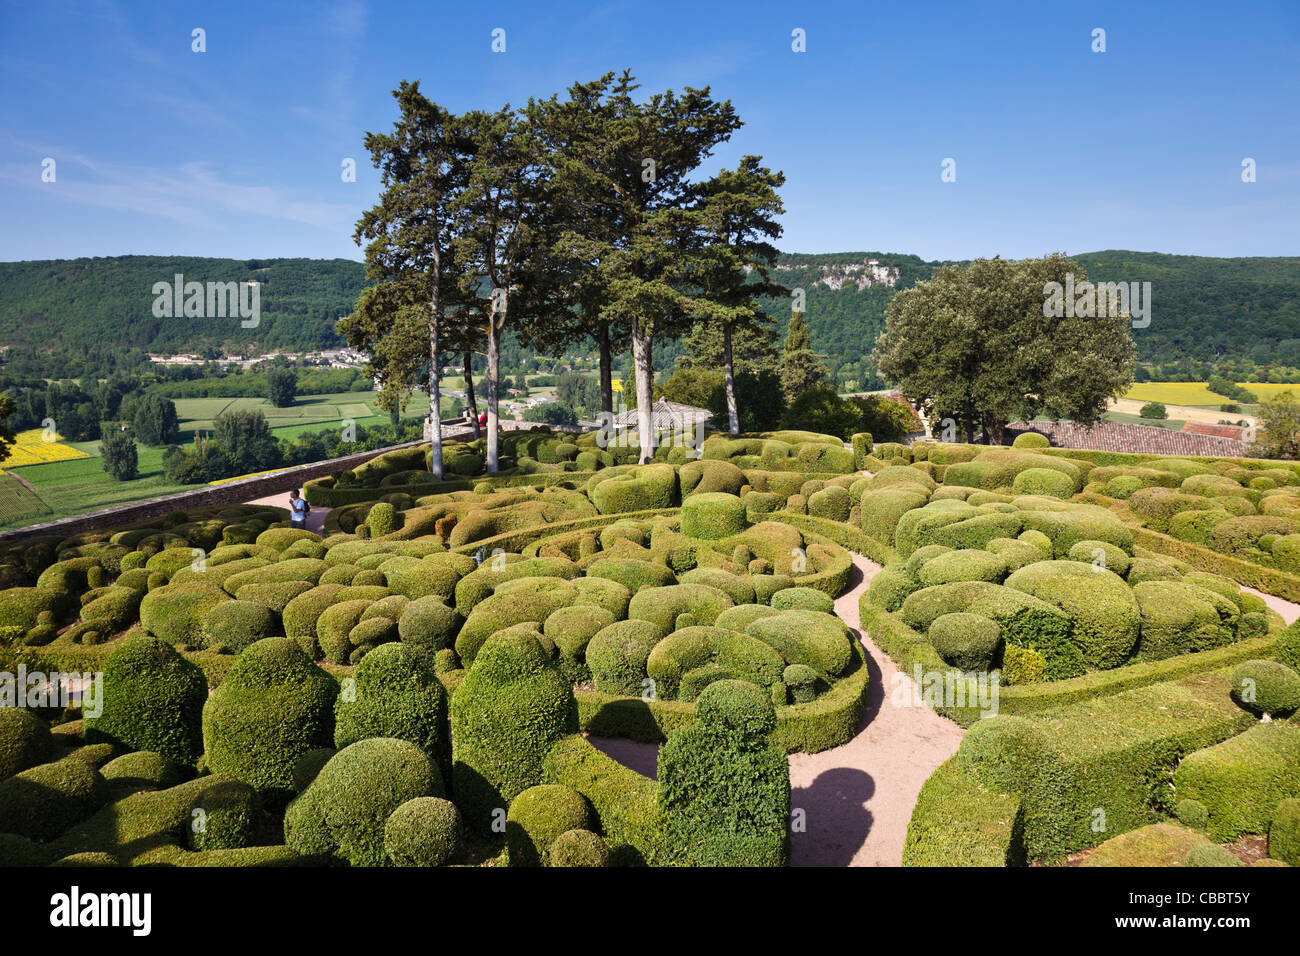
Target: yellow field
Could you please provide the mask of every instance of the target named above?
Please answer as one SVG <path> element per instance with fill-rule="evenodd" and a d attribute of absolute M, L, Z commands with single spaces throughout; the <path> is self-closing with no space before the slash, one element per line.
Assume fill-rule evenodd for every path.
<path fill-rule="evenodd" d="M 1209 391 L 1205 383 L 1187 382 L 1171 382 L 1161 383 L 1151 382 L 1134 385 L 1121 397 L 1144 402 L 1155 401 L 1170 405 L 1220 405 L 1232 401 L 1225 397 Z M 1262 400 L 1271 400 L 1284 391 L 1290 391 L 1300 399 L 1300 385 L 1278 384 L 1241 383 L 1243 387 L 1251 391 Z"/>
<path fill-rule="evenodd" d="M 92 457 L 87 453 L 63 444 L 56 441 L 44 441 L 42 429 L 31 429 L 17 434 L 15 443 L 10 449 L 7 457 L 0 461 L 0 467 L 17 467 Z"/>

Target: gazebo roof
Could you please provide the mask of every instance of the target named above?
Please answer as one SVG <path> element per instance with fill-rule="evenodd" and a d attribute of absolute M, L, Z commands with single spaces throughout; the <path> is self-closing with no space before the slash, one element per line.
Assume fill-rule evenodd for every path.
<path fill-rule="evenodd" d="M 713 413 L 706 409 L 666 400 L 660 400 L 653 403 L 651 411 L 651 427 L 655 430 L 675 429 L 693 427 L 700 422 L 707 422 L 713 417 Z M 638 426 L 638 408 L 624 410 L 613 418 L 613 426 L 629 428 Z"/>

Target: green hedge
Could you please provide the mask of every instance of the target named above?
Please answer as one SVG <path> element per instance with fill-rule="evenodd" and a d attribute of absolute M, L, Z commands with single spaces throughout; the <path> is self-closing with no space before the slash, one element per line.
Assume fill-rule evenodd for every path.
<path fill-rule="evenodd" d="M 914 867 L 992 867 L 1023 866 L 1026 861 L 1019 796 L 983 788 L 963 771 L 954 756 L 939 766 L 923 784 L 909 820 L 903 851 L 902 865 Z"/>
<path fill-rule="evenodd" d="M 1035 684 L 999 686 L 999 713 L 1024 714 L 1092 699 L 1106 697 L 1152 684 L 1192 676 L 1253 658 L 1269 656 L 1277 641 L 1277 633 L 1261 638 L 1238 642 L 1222 648 L 1155 661 L 1142 662 L 1072 678 Z M 933 671 L 946 673 L 952 670 L 941 658 L 925 636 L 910 628 L 895 616 L 870 603 L 865 592 L 859 600 L 861 627 L 900 669 L 911 674 L 919 664 L 923 673 Z M 963 726 L 969 726 L 982 716 L 978 707 L 945 707 L 937 710 Z"/>

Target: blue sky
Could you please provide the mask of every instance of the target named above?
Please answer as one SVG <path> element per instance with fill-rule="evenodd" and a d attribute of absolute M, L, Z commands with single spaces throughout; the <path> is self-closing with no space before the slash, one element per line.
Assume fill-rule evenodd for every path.
<path fill-rule="evenodd" d="M 936 259 L 1122 248 L 1201 255 L 1300 255 L 1300 2 L 980 3 L 721 3 L 630 0 L 616 3 L 278 2 L 0 2 L 0 260 L 155 254 L 245 257 L 361 257 L 351 237 L 354 220 L 376 197 L 377 179 L 360 144 L 365 131 L 389 128 L 396 114 L 390 92 L 402 78 L 420 79 L 426 92 L 453 110 L 517 103 L 629 66 L 648 91 L 704 85 L 733 102 L 746 125 L 704 165 L 708 173 L 752 151 L 786 173 L 783 250 L 803 252 L 885 250 Z M 1245 156 L 1257 162 L 1257 182 L 1240 181 Z M 956 183 L 940 182 L 943 159 L 956 160 Z M 357 182 L 342 182 L 341 162 L 357 159 Z M 206 30 L 206 53 L 191 51 L 192 29 Z M 1106 53 L 1091 52 L 1093 29 L 1106 30 Z M 506 52 L 491 52 L 491 31 L 506 30 Z M 791 51 L 793 29 L 806 30 L 806 53 Z M 42 160 L 55 159 L 55 182 L 42 182 Z"/>

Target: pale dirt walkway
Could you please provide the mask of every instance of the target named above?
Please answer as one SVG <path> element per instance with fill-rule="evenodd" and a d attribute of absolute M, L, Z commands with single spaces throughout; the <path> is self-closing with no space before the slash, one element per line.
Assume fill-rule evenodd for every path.
<path fill-rule="evenodd" d="M 324 537 L 324 523 L 326 514 L 332 509 L 316 506 L 312 506 L 310 514 L 307 516 L 306 529 Z M 249 505 L 280 507 L 288 511 L 289 507 L 289 491 L 243 502 Z"/>
<path fill-rule="evenodd" d="M 896 665 L 859 630 L 858 599 L 880 566 L 853 554 L 855 566 L 850 588 L 836 600 L 835 609 L 867 650 L 870 682 L 866 709 L 857 735 L 845 745 L 815 754 L 793 754 L 789 757 L 793 810 L 803 811 L 804 830 L 793 834 L 792 866 L 900 866 L 907 824 L 922 784 L 957 748 L 964 730 L 925 706 L 896 706 L 889 701 L 900 681 L 910 690 L 914 681 L 906 675 L 899 677 Z M 656 772 L 657 745 L 591 736 L 591 743 L 624 765 L 653 778 Z"/>

